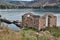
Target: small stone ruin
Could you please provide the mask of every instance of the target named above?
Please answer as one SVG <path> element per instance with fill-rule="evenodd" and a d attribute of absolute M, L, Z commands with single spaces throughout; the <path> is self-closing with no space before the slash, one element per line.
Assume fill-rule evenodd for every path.
<path fill-rule="evenodd" d="M 44 29 L 46 26 L 46 17 L 48 17 L 48 20 L 47 18 L 48 22 L 48 26 L 47 24 L 48 27 L 52 27 L 56 26 L 57 22 L 57 17 L 52 14 L 46 14 L 42 16 L 31 14 L 33 13 L 27 13 L 23 15 L 22 18 L 22 27 L 26 27 L 25 26 L 29 27 L 33 27 L 38 29 L 39 30 Z"/>

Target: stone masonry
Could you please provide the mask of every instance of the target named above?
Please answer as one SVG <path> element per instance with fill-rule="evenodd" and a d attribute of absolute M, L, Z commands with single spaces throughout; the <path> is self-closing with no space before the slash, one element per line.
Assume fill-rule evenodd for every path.
<path fill-rule="evenodd" d="M 39 25 L 39 29 L 38 30 L 42 29 L 46 27 L 46 19 L 43 15 L 41 18 L 40 16 Z"/>
<path fill-rule="evenodd" d="M 28 14 L 24 14 L 22 17 L 22 26 L 25 27 L 25 26 L 37 28 L 39 27 L 39 22 L 40 16 L 31 14 L 32 13 L 26 13 Z"/>
<path fill-rule="evenodd" d="M 48 17 L 48 26 L 51 27 L 56 26 L 57 21 L 57 17 L 51 14 L 45 14 L 45 15 L 40 17 L 39 15 L 35 15 L 31 13 L 27 13 L 23 15 L 22 18 L 22 27 L 28 26 L 26 27 L 31 27 L 35 28 L 39 30 L 44 29 L 46 26 L 46 17 Z"/>
<path fill-rule="evenodd" d="M 56 25 L 57 21 L 56 23 L 57 19 L 56 16 L 48 16 L 48 26 L 51 27 L 56 26 Z"/>
<path fill-rule="evenodd" d="M 57 17 L 52 14 L 45 14 L 44 16 L 45 18 L 48 17 L 48 27 L 51 27 L 56 26 L 57 22 Z"/>

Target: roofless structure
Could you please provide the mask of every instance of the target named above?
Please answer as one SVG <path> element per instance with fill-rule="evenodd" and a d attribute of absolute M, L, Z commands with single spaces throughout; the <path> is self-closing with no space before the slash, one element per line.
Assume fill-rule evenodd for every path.
<path fill-rule="evenodd" d="M 22 22 L 19 22 L 19 21 L 14 21 L 12 22 L 6 19 L 2 19 L 1 17 L 0 20 L 1 22 L 4 22 L 8 24 L 15 24 L 17 27 L 22 28 L 27 26 L 27 27 L 32 27 L 32 28 L 35 28 L 39 30 L 44 29 L 46 27 L 46 18 L 47 18 L 47 25 L 48 27 L 53 27 L 56 26 L 57 23 L 57 17 L 54 15 L 53 14 L 46 14 L 42 16 L 39 16 L 39 15 L 35 15 L 31 13 L 26 13 L 26 14 L 22 15 Z M 48 18 L 47 17 L 48 17 Z M 1 25 L 1 24 L 0 25 Z"/>
<path fill-rule="evenodd" d="M 48 17 L 47 21 L 48 19 L 48 27 L 51 27 L 56 26 L 57 21 L 57 17 L 52 14 L 46 14 L 43 16 L 35 15 L 31 13 L 27 13 L 23 15 L 22 18 L 22 27 L 26 27 L 25 26 L 29 27 L 33 27 L 39 30 L 44 29 L 46 26 L 46 17 Z"/>

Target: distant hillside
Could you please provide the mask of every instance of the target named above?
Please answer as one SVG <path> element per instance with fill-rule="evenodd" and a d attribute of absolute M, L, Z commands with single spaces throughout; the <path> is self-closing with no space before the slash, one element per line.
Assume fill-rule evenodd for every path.
<path fill-rule="evenodd" d="M 37 0 L 35 1 L 7 1 L 8 3 L 15 4 L 21 6 L 21 5 L 31 7 L 35 7 L 38 6 L 36 7 L 41 6 L 51 6 L 52 5 L 53 6 L 58 5 L 59 1 L 55 0 L 51 1 L 53 0 Z"/>
<path fill-rule="evenodd" d="M 44 0 L 39 0 L 35 1 L 0 1 L 0 8 L 4 9 L 5 8 L 10 8 L 8 9 L 15 8 L 39 8 L 47 6 L 55 6 L 60 7 L 60 2 L 59 1 L 55 1 L 49 0 L 50 1 Z"/>

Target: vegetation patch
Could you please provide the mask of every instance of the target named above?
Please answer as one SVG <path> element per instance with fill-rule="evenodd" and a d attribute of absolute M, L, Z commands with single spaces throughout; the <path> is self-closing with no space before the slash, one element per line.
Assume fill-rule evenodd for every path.
<path fill-rule="evenodd" d="M 50 28 L 48 27 L 46 28 L 46 31 L 40 31 L 39 34 L 36 29 L 33 29 L 33 28 L 28 28 L 28 27 L 27 28 L 22 28 L 21 30 L 18 31 L 14 31 L 7 28 L 2 28 L 2 29 L 0 29 L 0 40 L 56 40 L 56 38 L 54 36 L 59 36 L 60 35 L 58 30 L 59 30 L 58 28 Z M 57 33 L 53 33 L 57 31 Z M 53 35 L 51 35 L 52 33 Z M 35 31 L 36 30 L 36 31 Z M 48 31 L 47 31 L 48 30 Z M 38 34 L 37 33 L 38 33 Z"/>
<path fill-rule="evenodd" d="M 60 31 L 59 27 L 46 27 L 46 30 L 50 32 L 53 36 L 58 37 L 60 36 Z"/>

